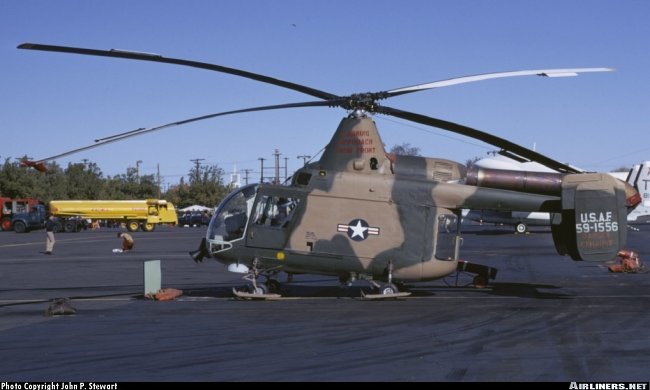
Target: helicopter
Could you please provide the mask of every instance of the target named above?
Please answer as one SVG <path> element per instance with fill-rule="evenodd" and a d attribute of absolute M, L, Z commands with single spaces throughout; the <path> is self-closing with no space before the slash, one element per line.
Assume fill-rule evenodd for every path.
<path fill-rule="evenodd" d="M 459 271 L 476 274 L 474 284 L 481 287 L 496 277 L 497 269 L 460 260 L 462 209 L 509 211 L 541 211 L 551 213 L 551 229 L 556 251 L 575 260 L 602 261 L 614 258 L 626 242 L 627 213 L 640 202 L 640 195 L 633 186 L 603 173 L 586 172 L 489 133 L 455 123 L 383 105 L 380 101 L 397 96 L 431 89 L 496 78 L 526 76 L 560 77 L 575 76 L 579 73 L 612 71 L 608 68 L 546 69 L 491 73 L 455 78 L 384 91 L 339 95 L 259 74 L 214 64 L 166 57 L 157 54 L 119 50 L 103 50 L 25 43 L 17 48 L 175 64 L 235 75 L 303 93 L 319 100 L 248 108 L 211 114 L 148 128 L 140 128 L 95 140 L 95 144 L 36 161 L 23 162 L 29 166 L 79 151 L 170 127 L 227 115 L 258 111 L 303 107 L 338 107 L 347 111 L 318 161 L 310 162 L 296 171 L 288 184 L 251 184 L 233 190 L 217 207 L 198 249 L 189 253 L 197 263 L 209 257 L 225 265 L 229 271 L 243 274 L 252 283 L 246 291 L 232 290 L 238 297 L 279 297 L 278 273 L 328 275 L 338 277 L 342 284 L 365 279 L 375 290 L 367 297 L 380 299 L 408 295 L 398 289 L 399 283 L 435 280 Z M 474 167 L 468 170 L 464 165 L 447 159 L 389 154 L 385 149 L 372 115 L 386 115 L 468 136 L 498 147 L 501 154 L 522 161 L 535 161 L 557 172 L 549 173 L 494 170 Z"/>

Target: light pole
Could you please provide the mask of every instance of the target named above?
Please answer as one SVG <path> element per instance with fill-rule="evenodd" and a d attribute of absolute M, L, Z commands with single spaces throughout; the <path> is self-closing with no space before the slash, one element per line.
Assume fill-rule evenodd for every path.
<path fill-rule="evenodd" d="M 301 155 L 296 157 L 299 159 L 302 158 L 303 160 L 303 166 L 305 166 L 308 159 L 312 157 L 308 155 Z"/>
<path fill-rule="evenodd" d="M 278 184 L 280 183 L 279 176 L 280 176 L 279 169 L 280 169 L 279 162 L 279 157 L 281 154 L 279 151 L 279 149 L 275 149 L 274 155 L 275 157 L 275 171 L 274 184 Z"/>
<path fill-rule="evenodd" d="M 260 183 L 263 183 L 264 181 L 264 160 L 266 159 L 261 157 L 257 159 L 260 160 L 261 164 L 260 175 Z"/>
<path fill-rule="evenodd" d="M 288 175 L 288 157 L 284 157 L 284 163 L 285 161 L 284 170 L 284 178 L 286 182 Z"/>

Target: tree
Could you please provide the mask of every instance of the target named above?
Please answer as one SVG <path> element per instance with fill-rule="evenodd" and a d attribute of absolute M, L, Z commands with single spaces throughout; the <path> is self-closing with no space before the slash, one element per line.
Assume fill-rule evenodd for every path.
<path fill-rule="evenodd" d="M 170 186 L 164 197 L 168 201 L 177 206 L 177 208 L 182 208 L 185 201 L 183 200 L 188 198 L 189 190 L 189 186 L 185 182 L 184 177 L 181 177 L 178 185 Z"/>
<path fill-rule="evenodd" d="M 390 153 L 397 155 L 410 156 L 420 156 L 420 149 L 419 147 L 411 146 L 410 143 L 403 143 L 399 145 L 395 145 L 390 149 Z"/>
<path fill-rule="evenodd" d="M 178 206 L 181 208 L 194 204 L 198 204 L 205 205 L 209 207 L 214 207 L 225 197 L 231 188 L 225 186 L 223 182 L 223 177 L 224 171 L 216 165 L 199 165 L 196 169 L 192 169 L 189 173 L 189 186 L 187 186 L 187 196 L 180 199 Z M 181 186 L 178 193 L 185 189 Z"/>
<path fill-rule="evenodd" d="M 0 172 L 0 195 L 13 198 L 28 197 L 34 187 L 35 182 L 30 176 L 25 174 L 25 169 L 20 168 L 17 163 L 11 163 L 10 158 L 6 158 L 4 163 Z"/>
<path fill-rule="evenodd" d="M 96 163 L 70 163 L 64 171 L 56 162 L 46 163 L 47 171 L 42 172 L 22 166 L 8 158 L 0 168 L 0 195 L 13 198 L 37 198 L 47 203 L 54 199 L 93 200 L 101 199 L 112 200 L 158 198 L 158 186 L 154 175 L 138 176 L 137 168 L 129 167 L 125 174 L 105 178 Z M 215 206 L 227 195 L 231 188 L 225 185 L 223 179 L 224 171 L 214 164 L 213 166 L 200 166 L 189 171 L 189 184 L 182 177 L 179 184 L 170 188 L 162 197 L 180 207 L 196 204 Z"/>
<path fill-rule="evenodd" d="M 62 168 L 57 163 L 47 163 L 47 171 L 43 173 L 39 172 L 33 172 L 38 176 L 37 185 L 30 196 L 31 197 L 36 198 L 46 203 L 53 199 L 66 199 L 68 192 L 66 176 Z"/>
<path fill-rule="evenodd" d="M 467 159 L 465 164 L 467 168 L 468 169 L 473 166 L 476 162 L 482 159 L 481 157 L 476 156 L 471 159 Z"/>
<path fill-rule="evenodd" d="M 66 182 L 67 186 L 67 196 L 63 199 L 78 199 L 95 200 L 104 198 L 104 191 L 105 183 L 102 172 L 95 163 L 90 162 L 86 164 L 82 163 L 69 164 L 65 171 Z"/>
<path fill-rule="evenodd" d="M 153 175 L 148 175 L 138 176 L 137 169 L 133 167 L 128 167 L 126 174 L 118 175 L 108 179 L 106 194 L 108 199 L 119 199 L 123 200 L 128 199 L 140 199 L 157 198 L 158 188 Z"/>

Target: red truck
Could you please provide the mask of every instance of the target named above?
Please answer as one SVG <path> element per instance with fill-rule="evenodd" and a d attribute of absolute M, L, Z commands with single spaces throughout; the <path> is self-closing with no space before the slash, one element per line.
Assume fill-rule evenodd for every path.
<path fill-rule="evenodd" d="M 7 231 L 12 229 L 12 215 L 16 213 L 28 213 L 34 205 L 43 204 L 40 200 L 32 198 L 18 198 L 0 197 L 1 206 L 0 209 L 0 227 L 2 231 Z"/>

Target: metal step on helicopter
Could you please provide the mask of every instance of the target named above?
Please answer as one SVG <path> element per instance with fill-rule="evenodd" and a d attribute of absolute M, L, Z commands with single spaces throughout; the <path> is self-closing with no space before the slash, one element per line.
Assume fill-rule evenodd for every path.
<path fill-rule="evenodd" d="M 233 290 L 238 297 L 271 299 L 280 297 L 278 273 L 335 275 L 344 283 L 366 279 L 374 288 L 368 299 L 408 296 L 397 287 L 400 282 L 435 280 L 459 271 L 473 273 L 475 286 L 483 286 L 496 277 L 497 269 L 461 260 L 461 209 L 551 212 L 551 229 L 556 251 L 575 260 L 602 261 L 613 259 L 626 242 L 626 213 L 640 201 L 639 193 L 630 185 L 603 173 L 585 172 L 499 137 L 467 126 L 379 104 L 382 100 L 401 95 L 460 84 L 490 79 L 533 75 L 547 77 L 575 76 L 579 73 L 612 71 L 608 68 L 546 69 L 493 73 L 455 78 L 385 91 L 339 95 L 263 75 L 209 63 L 164 57 L 156 54 L 116 50 L 103 50 L 25 43 L 17 48 L 175 64 L 235 75 L 303 93 L 319 100 L 248 108 L 211 114 L 148 128 L 140 128 L 95 140 L 94 144 L 36 161 L 23 161 L 24 165 L 39 168 L 48 160 L 162 129 L 226 115 L 301 107 L 338 107 L 348 111 L 318 160 L 296 170 L 289 185 L 252 184 L 234 190 L 218 206 L 198 249 L 189 253 L 196 262 L 210 257 L 226 265 L 229 271 L 243 274 L 251 283 L 246 291 Z M 558 173 L 509 171 L 474 168 L 468 171 L 464 165 L 445 159 L 387 154 L 371 115 L 387 115 L 474 138 L 500 148 L 502 154 L 521 161 L 537 161 Z"/>

